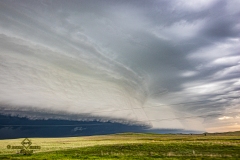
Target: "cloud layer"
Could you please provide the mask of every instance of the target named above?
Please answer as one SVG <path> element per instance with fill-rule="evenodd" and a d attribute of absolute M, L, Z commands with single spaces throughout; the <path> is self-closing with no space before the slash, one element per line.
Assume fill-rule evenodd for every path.
<path fill-rule="evenodd" d="M 239 125 L 239 115 L 240 63 L 240 25 L 239 21 L 240 13 L 238 1 L 210 0 L 212 1 L 200 0 L 187 3 L 183 1 L 110 1 L 106 0 L 98 1 L 21 1 L 0 1 L 0 12 L 0 105 L 2 114 L 19 114 L 30 117 L 49 118 L 49 112 L 56 117 L 65 113 L 69 119 L 76 119 L 76 115 L 83 116 L 82 121 L 96 117 L 101 120 L 114 120 L 124 122 L 137 122 L 150 125 L 155 128 L 169 128 L 213 131 L 217 127 Z M 212 115 L 212 116 L 187 119 L 179 119 L 179 117 L 199 116 L 200 115 Z M 233 118 L 220 118 L 225 116 Z"/>

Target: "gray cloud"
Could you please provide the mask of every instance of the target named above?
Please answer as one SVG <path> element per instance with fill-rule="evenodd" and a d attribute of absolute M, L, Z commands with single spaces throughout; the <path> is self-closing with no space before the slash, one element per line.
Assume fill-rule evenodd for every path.
<path fill-rule="evenodd" d="M 56 116 L 64 111 L 70 118 L 72 114 L 83 114 L 118 120 L 150 122 L 154 128 L 167 128 L 212 130 L 215 125 L 209 125 L 210 121 L 216 123 L 216 127 L 222 124 L 229 127 L 233 122 L 228 119 L 219 120 L 218 117 L 175 120 L 161 122 L 154 120 L 190 116 L 195 116 L 201 114 L 217 113 L 226 114 L 232 112 L 239 113 L 239 84 L 240 59 L 239 55 L 240 45 L 240 24 L 238 20 L 240 16 L 240 11 L 237 7 L 239 1 L 203 0 L 187 3 L 183 1 L 104 1 L 0 1 L 0 39 L 1 43 L 0 62 L 0 102 L 1 106 L 6 106 L 13 112 L 19 112 L 28 115 L 24 110 L 31 112 L 35 110 L 46 112 L 52 111 Z M 239 126 L 239 119 L 235 116 L 235 121 Z M 197 103 L 186 103 L 190 101 Z"/>

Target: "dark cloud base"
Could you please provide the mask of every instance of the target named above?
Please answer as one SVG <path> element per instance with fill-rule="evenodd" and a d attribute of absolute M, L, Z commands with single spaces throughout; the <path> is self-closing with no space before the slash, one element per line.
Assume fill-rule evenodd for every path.
<path fill-rule="evenodd" d="M 83 136 L 100 135 L 120 133 L 128 132 L 155 133 L 198 133 L 194 131 L 171 129 L 149 129 L 149 127 L 137 125 L 129 125 L 125 124 L 108 122 L 88 121 L 81 121 L 59 120 L 50 119 L 48 120 L 32 120 L 27 118 L 12 116 L 4 115 L 0 115 L 0 139 L 21 138 L 28 137 L 32 138 L 33 137 L 64 137 Z"/>

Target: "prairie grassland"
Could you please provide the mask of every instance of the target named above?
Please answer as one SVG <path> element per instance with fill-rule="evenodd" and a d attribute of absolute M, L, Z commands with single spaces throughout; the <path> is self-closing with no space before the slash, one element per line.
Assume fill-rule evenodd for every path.
<path fill-rule="evenodd" d="M 33 155 L 26 155 L 16 154 L 16 150 L 10 150 L 5 147 L 8 145 L 19 145 L 23 139 L 0 140 L 0 159 L 203 159 L 240 159 L 240 132 L 234 132 L 236 133 L 218 134 L 208 134 L 207 136 L 201 135 L 183 135 L 179 134 L 175 135 L 167 134 L 134 134 L 130 133 L 122 134 L 95 136 L 61 138 L 31 138 L 32 144 L 41 146 L 41 150 L 35 151 Z"/>

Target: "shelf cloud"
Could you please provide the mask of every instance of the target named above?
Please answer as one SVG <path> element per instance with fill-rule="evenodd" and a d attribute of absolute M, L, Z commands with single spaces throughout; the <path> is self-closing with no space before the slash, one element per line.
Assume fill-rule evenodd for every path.
<path fill-rule="evenodd" d="M 216 131 L 233 128 L 240 123 L 239 119 L 240 113 L 239 105 L 240 73 L 240 24 L 238 20 L 240 18 L 239 1 L 209 0 L 201 0 L 190 2 L 172 0 L 150 1 L 122 1 L 108 0 L 94 1 L 56 0 L 46 1 L 14 0 L 10 1 L 4 0 L 0 2 L 0 102 L 1 114 L 26 117 L 34 119 L 48 119 L 52 118 L 85 121 L 92 120 L 142 124 L 157 128 Z"/>

